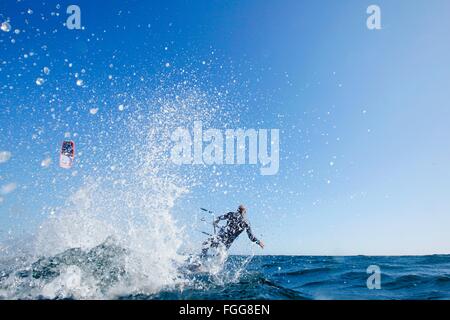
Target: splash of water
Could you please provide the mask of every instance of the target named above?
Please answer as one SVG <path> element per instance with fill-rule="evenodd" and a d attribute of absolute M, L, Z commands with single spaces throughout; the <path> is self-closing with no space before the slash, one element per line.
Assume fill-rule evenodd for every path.
<path fill-rule="evenodd" d="M 161 89 L 156 90 L 153 98 L 146 100 L 146 105 L 140 104 L 116 134 L 122 140 L 120 156 L 113 157 L 103 150 L 102 157 L 93 157 L 89 165 L 111 169 L 92 172 L 83 179 L 82 185 L 69 195 L 65 205 L 56 209 L 54 214 L 42 224 L 36 237 L 32 261 L 39 261 L 31 265 L 24 265 L 18 281 L 16 272 L 5 275 L 6 280 L 0 282 L 0 295 L 16 298 L 32 298 L 36 297 L 55 298 L 111 298 L 126 294 L 153 294 L 163 289 L 169 289 L 185 285 L 187 280 L 179 269 L 187 257 L 179 251 L 185 235 L 173 216 L 171 211 L 178 199 L 190 191 L 192 187 L 201 182 L 201 175 L 197 168 L 181 168 L 170 161 L 170 135 L 177 127 L 189 125 L 198 119 L 206 123 L 210 122 L 219 111 L 217 99 L 199 90 L 177 85 L 175 92 Z M 113 269 L 114 277 L 110 275 Z"/>

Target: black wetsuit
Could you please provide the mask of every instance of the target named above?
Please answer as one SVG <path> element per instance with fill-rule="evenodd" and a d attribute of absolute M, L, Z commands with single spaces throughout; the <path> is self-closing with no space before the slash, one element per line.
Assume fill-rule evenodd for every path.
<path fill-rule="evenodd" d="M 215 227 L 222 220 L 227 220 L 226 225 L 220 229 L 217 235 L 213 236 L 203 243 L 202 256 L 206 255 L 209 248 L 213 247 L 214 249 L 220 245 L 224 245 L 227 250 L 236 238 L 237 238 L 245 229 L 250 240 L 259 244 L 259 241 L 252 233 L 250 225 L 246 218 L 239 212 L 230 212 L 218 217 L 214 222 Z"/>

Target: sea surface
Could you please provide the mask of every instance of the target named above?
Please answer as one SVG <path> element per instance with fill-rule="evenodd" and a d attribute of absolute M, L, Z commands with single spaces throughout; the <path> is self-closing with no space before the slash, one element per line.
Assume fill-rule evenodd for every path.
<path fill-rule="evenodd" d="M 394 299 L 398 300 L 409 299 L 429 300 L 434 299 L 450 299 L 450 255 L 435 255 L 431 256 L 374 257 L 366 256 L 339 257 L 327 256 L 257 256 L 253 257 L 237 281 L 224 284 L 212 285 L 205 290 L 188 289 L 182 292 L 163 291 L 153 297 L 159 299 L 328 299 Z M 367 280 L 374 273 L 367 274 L 367 268 L 372 265 L 380 267 L 380 289 L 368 289 Z M 229 261 L 243 259 L 243 257 L 232 256 Z"/>
<path fill-rule="evenodd" d="M 126 267 L 128 257 L 126 250 L 113 244 L 103 244 L 90 250 L 72 249 L 51 257 L 42 257 L 32 262 L 24 257 L 0 260 L 0 299 L 214 299 L 397 299 L 450 299 L 450 255 L 412 256 L 385 256 L 381 257 L 363 256 L 232 256 L 226 257 L 219 267 L 202 269 L 192 268 L 188 261 L 178 267 L 176 277 L 157 287 L 150 285 L 161 277 L 136 279 L 139 275 L 133 274 L 131 279 Z M 377 266 L 380 272 L 379 289 L 368 289 L 367 279 L 374 273 L 367 273 L 368 266 Z M 147 281 L 149 285 L 139 285 Z"/>

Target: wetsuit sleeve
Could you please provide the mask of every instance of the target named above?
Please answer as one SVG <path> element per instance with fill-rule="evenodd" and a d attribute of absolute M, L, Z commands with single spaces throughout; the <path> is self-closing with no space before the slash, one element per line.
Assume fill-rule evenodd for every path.
<path fill-rule="evenodd" d="M 259 240 L 256 238 L 252 232 L 250 225 L 247 222 L 246 227 L 246 231 L 249 238 L 252 242 L 257 242 L 255 243 L 259 244 Z"/>
<path fill-rule="evenodd" d="M 221 220 L 225 220 L 229 218 L 230 212 L 225 214 L 224 214 L 220 216 L 215 219 L 214 224 L 214 225 L 218 226 L 217 225 Z"/>

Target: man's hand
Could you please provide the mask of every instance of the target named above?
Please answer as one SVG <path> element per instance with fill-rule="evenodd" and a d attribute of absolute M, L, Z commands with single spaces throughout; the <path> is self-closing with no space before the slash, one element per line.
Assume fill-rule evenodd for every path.
<path fill-rule="evenodd" d="M 262 249 L 264 249 L 264 245 L 265 246 L 263 242 L 261 241 L 259 241 L 258 244 Z"/>

